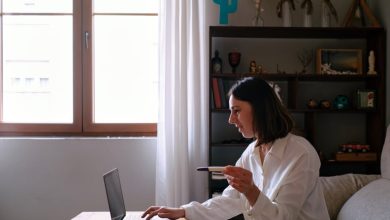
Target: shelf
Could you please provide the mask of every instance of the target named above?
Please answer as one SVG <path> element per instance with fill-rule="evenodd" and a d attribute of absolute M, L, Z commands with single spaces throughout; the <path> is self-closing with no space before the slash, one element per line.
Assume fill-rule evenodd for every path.
<path fill-rule="evenodd" d="M 368 113 L 374 113 L 376 112 L 375 109 L 307 109 L 303 108 L 301 109 L 288 109 L 290 113 L 317 113 L 319 114 L 324 113 L 328 114 L 329 113 L 334 113 L 338 114 L 349 113 L 363 114 Z M 230 110 L 228 109 L 212 109 L 211 112 L 216 113 L 230 113 Z"/>
<path fill-rule="evenodd" d="M 319 27 L 313 27 L 309 28 L 305 27 L 263 27 L 241 26 L 211 26 L 210 29 L 210 37 L 245 38 L 290 38 L 313 39 L 317 38 L 322 39 L 326 38 L 341 39 L 357 39 L 361 38 L 363 39 L 371 37 L 370 36 L 384 33 L 384 28 L 358 27 L 360 28 L 352 27 L 331 27 L 327 28 Z"/>
<path fill-rule="evenodd" d="M 265 73 L 261 74 L 241 73 L 235 73 L 237 74 L 229 73 L 223 73 L 221 74 L 213 74 L 210 76 L 218 78 L 223 78 L 229 80 L 234 80 L 245 77 L 260 77 L 266 80 L 283 81 L 290 81 L 294 80 L 301 81 L 364 81 L 368 79 L 378 79 L 380 75 L 368 75 L 364 74 L 348 75 L 337 75 L 315 74 L 299 74 L 287 73 L 283 74 L 279 73 Z"/>

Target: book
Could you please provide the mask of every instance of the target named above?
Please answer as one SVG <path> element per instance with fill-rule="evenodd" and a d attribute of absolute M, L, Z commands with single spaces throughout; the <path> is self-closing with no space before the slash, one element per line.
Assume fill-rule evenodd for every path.
<path fill-rule="evenodd" d="M 215 107 L 217 109 L 221 109 L 222 107 L 222 103 L 221 96 L 218 84 L 218 79 L 216 78 L 212 78 L 212 88 L 214 97 Z"/>
<path fill-rule="evenodd" d="M 227 93 L 225 92 L 224 81 L 223 79 L 219 78 L 218 79 L 218 86 L 220 93 L 221 97 L 221 101 L 222 107 L 223 108 L 227 109 L 229 106 L 227 97 Z"/>

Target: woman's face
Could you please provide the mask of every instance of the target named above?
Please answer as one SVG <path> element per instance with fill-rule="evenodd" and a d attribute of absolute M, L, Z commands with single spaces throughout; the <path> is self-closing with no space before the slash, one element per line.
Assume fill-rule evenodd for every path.
<path fill-rule="evenodd" d="M 251 105 L 247 102 L 236 99 L 232 94 L 229 99 L 229 103 L 231 114 L 230 112 L 229 121 L 230 124 L 234 124 L 238 129 L 241 134 L 246 138 L 252 138 L 254 137 L 253 126 L 253 122 L 252 109 Z"/>

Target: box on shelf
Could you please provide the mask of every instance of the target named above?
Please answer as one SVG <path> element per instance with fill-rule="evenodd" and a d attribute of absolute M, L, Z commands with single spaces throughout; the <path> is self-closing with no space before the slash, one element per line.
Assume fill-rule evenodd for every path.
<path fill-rule="evenodd" d="M 344 152 L 337 152 L 335 155 L 335 160 L 338 161 L 376 161 L 377 159 L 377 154 L 374 152 L 355 153 L 354 152 L 350 153 Z"/>

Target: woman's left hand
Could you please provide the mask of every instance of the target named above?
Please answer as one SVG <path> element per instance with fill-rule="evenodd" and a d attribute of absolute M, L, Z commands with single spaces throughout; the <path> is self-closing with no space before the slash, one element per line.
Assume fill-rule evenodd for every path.
<path fill-rule="evenodd" d="M 226 166 L 223 172 L 225 175 L 229 184 L 230 185 L 238 191 L 245 195 L 252 206 L 256 201 L 260 191 L 254 183 L 253 181 L 252 174 L 250 171 L 240 167 L 232 166 Z"/>

